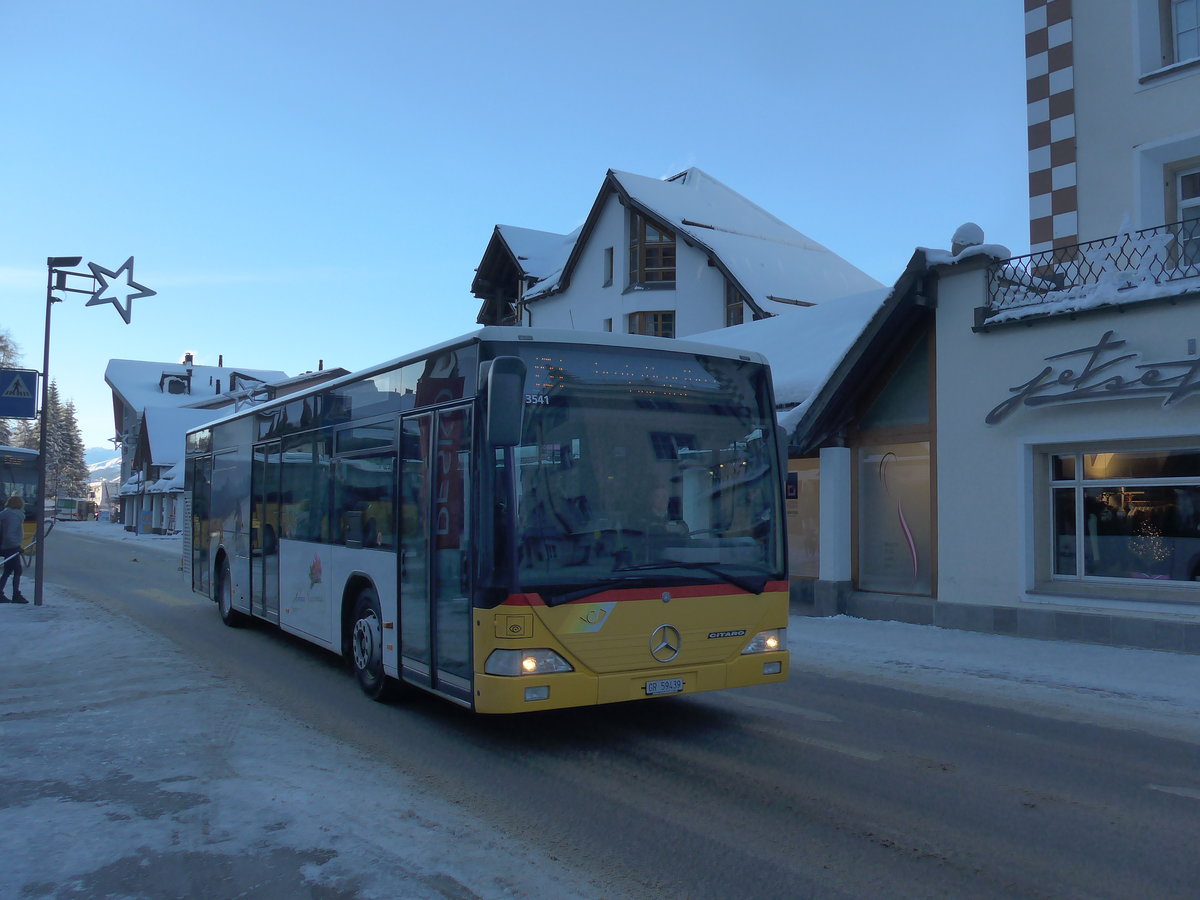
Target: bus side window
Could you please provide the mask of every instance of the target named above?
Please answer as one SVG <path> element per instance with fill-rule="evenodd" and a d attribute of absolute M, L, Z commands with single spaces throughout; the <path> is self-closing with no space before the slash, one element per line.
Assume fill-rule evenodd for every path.
<path fill-rule="evenodd" d="M 334 520 L 338 525 L 338 541 L 348 546 L 394 550 L 395 470 L 395 453 L 388 451 L 376 455 L 339 460 L 335 488 Z"/>
<path fill-rule="evenodd" d="M 308 498 L 289 503 L 285 508 L 285 532 L 295 539 L 313 542 L 326 543 L 330 542 L 329 503 L 331 484 L 330 435 L 315 432 L 293 437 L 284 442 L 282 481 L 285 498 L 290 494 L 292 498 Z"/>

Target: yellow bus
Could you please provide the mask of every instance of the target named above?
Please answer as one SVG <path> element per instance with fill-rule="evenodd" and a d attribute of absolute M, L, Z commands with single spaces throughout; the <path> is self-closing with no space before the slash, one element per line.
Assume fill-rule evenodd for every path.
<path fill-rule="evenodd" d="M 365 694 L 379 700 L 408 684 L 434 693 L 481 713 L 507 713 L 661 697 L 783 681 L 787 676 L 787 588 L 782 490 L 784 462 L 776 426 L 769 368 L 758 354 L 653 337 L 489 326 L 460 338 L 215 421 L 187 435 L 185 567 L 192 589 L 214 600 L 226 625 L 259 618 L 345 657 Z"/>

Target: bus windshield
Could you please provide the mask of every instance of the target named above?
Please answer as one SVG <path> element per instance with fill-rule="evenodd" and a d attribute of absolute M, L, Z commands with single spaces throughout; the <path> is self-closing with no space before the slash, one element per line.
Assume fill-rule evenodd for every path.
<path fill-rule="evenodd" d="M 772 416 L 767 370 L 759 364 L 718 357 L 647 352 L 636 356 L 613 348 L 554 345 L 522 350 L 527 367 L 523 440 L 510 451 L 497 451 L 497 570 L 511 568 L 510 589 L 538 593 L 551 605 L 605 590 L 649 584 L 727 584 L 756 594 L 784 574 L 782 526 Z"/>

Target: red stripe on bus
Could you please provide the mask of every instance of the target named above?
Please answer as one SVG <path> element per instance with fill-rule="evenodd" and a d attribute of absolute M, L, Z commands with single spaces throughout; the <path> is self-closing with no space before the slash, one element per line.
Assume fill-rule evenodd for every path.
<path fill-rule="evenodd" d="M 696 585 L 692 586 L 674 586 L 668 589 L 656 588 L 615 589 L 599 592 L 563 605 L 604 602 L 621 602 L 660 599 L 664 591 L 670 593 L 673 599 L 695 597 L 714 596 L 746 593 L 732 589 L 727 585 Z M 546 606 L 545 601 L 539 593 L 517 593 L 508 595 L 502 606 Z M 764 593 L 774 593 L 788 591 L 788 583 L 784 581 L 773 581 L 765 584 Z"/>

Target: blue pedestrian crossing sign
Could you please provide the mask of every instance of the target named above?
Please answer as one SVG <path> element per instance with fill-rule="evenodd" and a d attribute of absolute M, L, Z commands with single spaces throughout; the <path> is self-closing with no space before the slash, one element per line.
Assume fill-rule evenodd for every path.
<path fill-rule="evenodd" d="M 20 418 L 31 419 L 36 418 L 36 401 L 38 372 L 34 370 L 12 369 L 0 369 L 0 418 Z"/>

